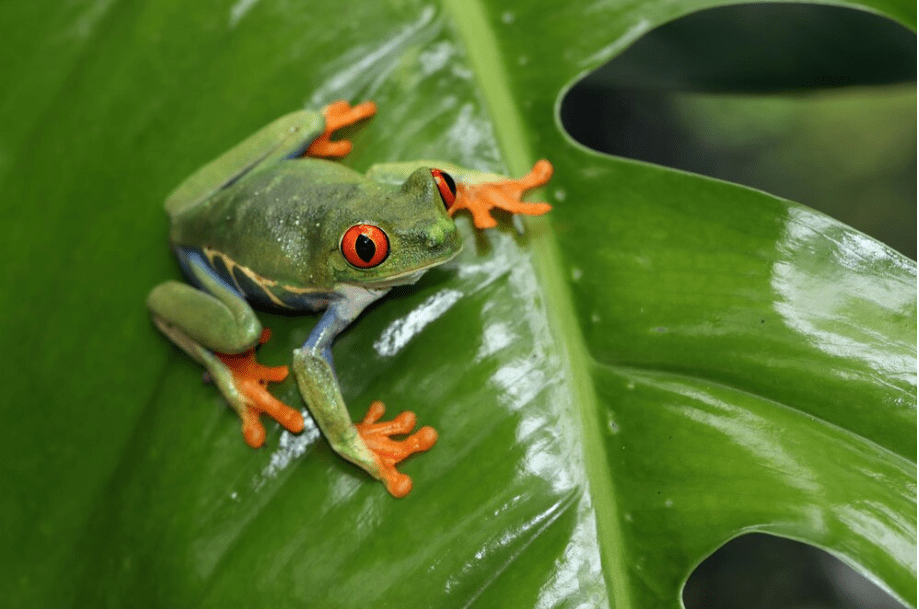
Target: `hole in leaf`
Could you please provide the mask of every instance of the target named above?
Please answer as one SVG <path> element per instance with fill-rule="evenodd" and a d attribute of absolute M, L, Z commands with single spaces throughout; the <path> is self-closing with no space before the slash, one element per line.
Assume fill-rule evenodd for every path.
<path fill-rule="evenodd" d="M 816 5 L 760 4 L 709 9 L 677 20 L 649 32 L 625 52 L 578 83 L 564 99 L 561 110 L 563 125 L 576 140 L 593 149 L 748 185 L 817 208 L 885 242 L 908 256 L 916 257 L 916 34 L 888 19 L 853 9 Z"/>
<path fill-rule="evenodd" d="M 803 543 L 763 534 L 747 534 L 728 542 L 700 564 L 690 576 L 683 590 L 683 599 L 686 609 L 762 609 L 790 608 L 851 609 L 903 609 L 903 605 L 853 569 L 825 551 Z"/>

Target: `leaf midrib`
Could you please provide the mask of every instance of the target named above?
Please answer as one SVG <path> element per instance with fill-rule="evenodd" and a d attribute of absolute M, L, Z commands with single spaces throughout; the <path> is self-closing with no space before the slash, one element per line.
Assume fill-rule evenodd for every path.
<path fill-rule="evenodd" d="M 564 279 L 562 259 L 549 222 L 545 217 L 527 219 L 527 227 L 533 236 L 531 248 L 534 256 L 534 267 L 539 277 L 553 343 L 558 346 L 569 393 L 572 419 L 580 421 L 580 434 L 590 497 L 600 499 L 591 502 L 596 517 L 598 542 L 611 605 L 619 609 L 632 607 L 627 566 L 619 549 L 625 546 L 621 528 L 613 476 L 605 455 L 599 417 L 600 409 L 590 373 L 591 361 L 574 308 L 569 286 Z M 510 174 L 518 177 L 529 171 L 536 159 L 530 147 L 521 115 L 508 86 L 509 79 L 494 31 L 480 2 L 467 0 L 444 0 L 444 5 L 467 52 L 473 72 L 477 76 L 500 148 Z"/>

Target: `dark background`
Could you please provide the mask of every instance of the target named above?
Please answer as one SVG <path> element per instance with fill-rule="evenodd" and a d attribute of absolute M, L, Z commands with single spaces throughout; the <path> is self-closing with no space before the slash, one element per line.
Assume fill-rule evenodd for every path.
<path fill-rule="evenodd" d="M 627 51 L 580 82 L 567 95 L 562 106 L 562 122 L 574 139 L 593 149 L 744 184 L 816 208 L 884 242 L 916 260 L 916 35 L 898 24 L 866 12 L 827 6 L 767 4 L 718 8 L 694 14 L 651 31 Z"/>

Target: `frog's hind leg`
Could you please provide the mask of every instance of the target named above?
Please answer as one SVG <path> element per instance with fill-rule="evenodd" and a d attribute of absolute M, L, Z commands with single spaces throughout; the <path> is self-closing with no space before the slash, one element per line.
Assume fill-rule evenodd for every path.
<path fill-rule="evenodd" d="M 345 157 L 352 149 L 352 143 L 347 140 L 331 141 L 331 136 L 338 130 L 368 119 L 374 116 L 376 112 L 376 104 L 369 101 L 352 106 L 346 101 L 340 100 L 325 106 L 322 110 L 322 114 L 325 119 L 325 130 L 313 140 L 304 152 L 304 156 L 334 158 Z"/>
<path fill-rule="evenodd" d="M 304 424 L 301 413 L 279 401 L 267 391 L 267 383 L 282 381 L 288 374 L 287 366 L 265 367 L 255 360 L 255 348 L 269 339 L 270 331 L 264 330 L 249 306 L 236 292 L 215 277 L 193 272 L 198 280 L 202 279 L 202 290 L 183 283 L 172 281 L 157 286 L 148 297 L 148 304 L 157 327 L 178 346 L 206 368 L 212 380 L 242 420 L 242 429 L 245 440 L 252 447 L 261 447 L 265 438 L 265 430 L 259 419 L 261 413 L 266 413 L 292 432 L 302 431 Z"/>
<path fill-rule="evenodd" d="M 240 416 L 244 438 L 251 447 L 257 448 L 264 443 L 265 430 L 258 416 L 262 413 L 267 414 L 293 433 L 298 433 L 304 429 L 304 421 L 301 413 L 283 403 L 266 390 L 268 382 L 280 382 L 286 378 L 289 371 L 287 366 L 268 367 L 261 364 L 255 358 L 256 346 L 240 354 L 213 353 L 215 357 L 229 370 L 233 384 L 225 383 L 231 390 L 239 393 L 228 400 Z M 270 339 L 270 330 L 264 328 L 260 336 L 258 344 L 263 344 Z"/>
<path fill-rule="evenodd" d="M 174 216 L 197 205 L 218 191 L 234 182 L 258 165 L 281 159 L 298 157 L 318 137 L 323 134 L 324 117 L 317 111 L 301 110 L 283 116 L 270 123 L 223 154 L 200 168 L 179 185 L 166 199 L 165 208 L 170 215 Z"/>

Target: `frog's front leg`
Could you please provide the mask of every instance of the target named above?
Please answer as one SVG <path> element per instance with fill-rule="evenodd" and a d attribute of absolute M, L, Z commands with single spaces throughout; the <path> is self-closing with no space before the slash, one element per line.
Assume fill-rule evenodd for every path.
<path fill-rule="evenodd" d="M 282 381 L 288 374 L 287 366 L 267 367 L 256 362 L 254 353 L 257 345 L 268 340 L 270 333 L 263 328 L 247 302 L 231 287 L 214 274 L 195 252 L 183 259 L 201 289 L 175 281 L 166 282 L 153 289 L 147 300 L 155 324 L 166 336 L 207 369 L 212 380 L 241 419 L 244 438 L 254 449 L 264 444 L 265 430 L 259 419 L 260 413 L 265 412 L 293 433 L 301 432 L 304 427 L 303 417 L 299 412 L 278 400 L 267 391 L 267 383 Z"/>
<path fill-rule="evenodd" d="M 443 177 L 443 169 L 455 180 L 452 198 L 447 192 L 448 213 L 451 217 L 461 210 L 469 210 L 476 228 L 484 230 L 498 225 L 490 210 L 499 209 L 513 214 L 540 215 L 548 213 L 553 207 L 546 202 L 526 202 L 521 199 L 529 191 L 547 184 L 554 171 L 552 164 L 544 159 L 536 162 L 531 170 L 521 178 L 513 179 L 495 174 L 488 174 L 440 161 L 425 160 L 375 164 L 367 172 L 367 177 L 386 183 L 399 183 L 418 168 L 426 166 L 433 168 L 432 172 Z"/>
<path fill-rule="evenodd" d="M 437 433 L 432 427 L 424 427 L 402 440 L 393 440 L 389 436 L 410 434 L 415 425 L 415 414 L 405 411 L 390 422 L 377 423 L 385 411 L 382 402 L 372 402 L 365 419 L 356 425 L 352 422 L 343 399 L 333 367 L 331 345 L 334 339 L 364 308 L 384 294 L 387 290 L 372 290 L 353 287 L 344 289 L 344 297 L 330 305 L 302 348 L 294 350 L 293 367 L 300 390 L 311 413 L 333 449 L 340 455 L 384 482 L 388 491 L 395 497 L 403 497 L 411 491 L 412 483 L 410 477 L 397 471 L 395 466 L 411 454 L 427 450 L 437 441 Z"/>

